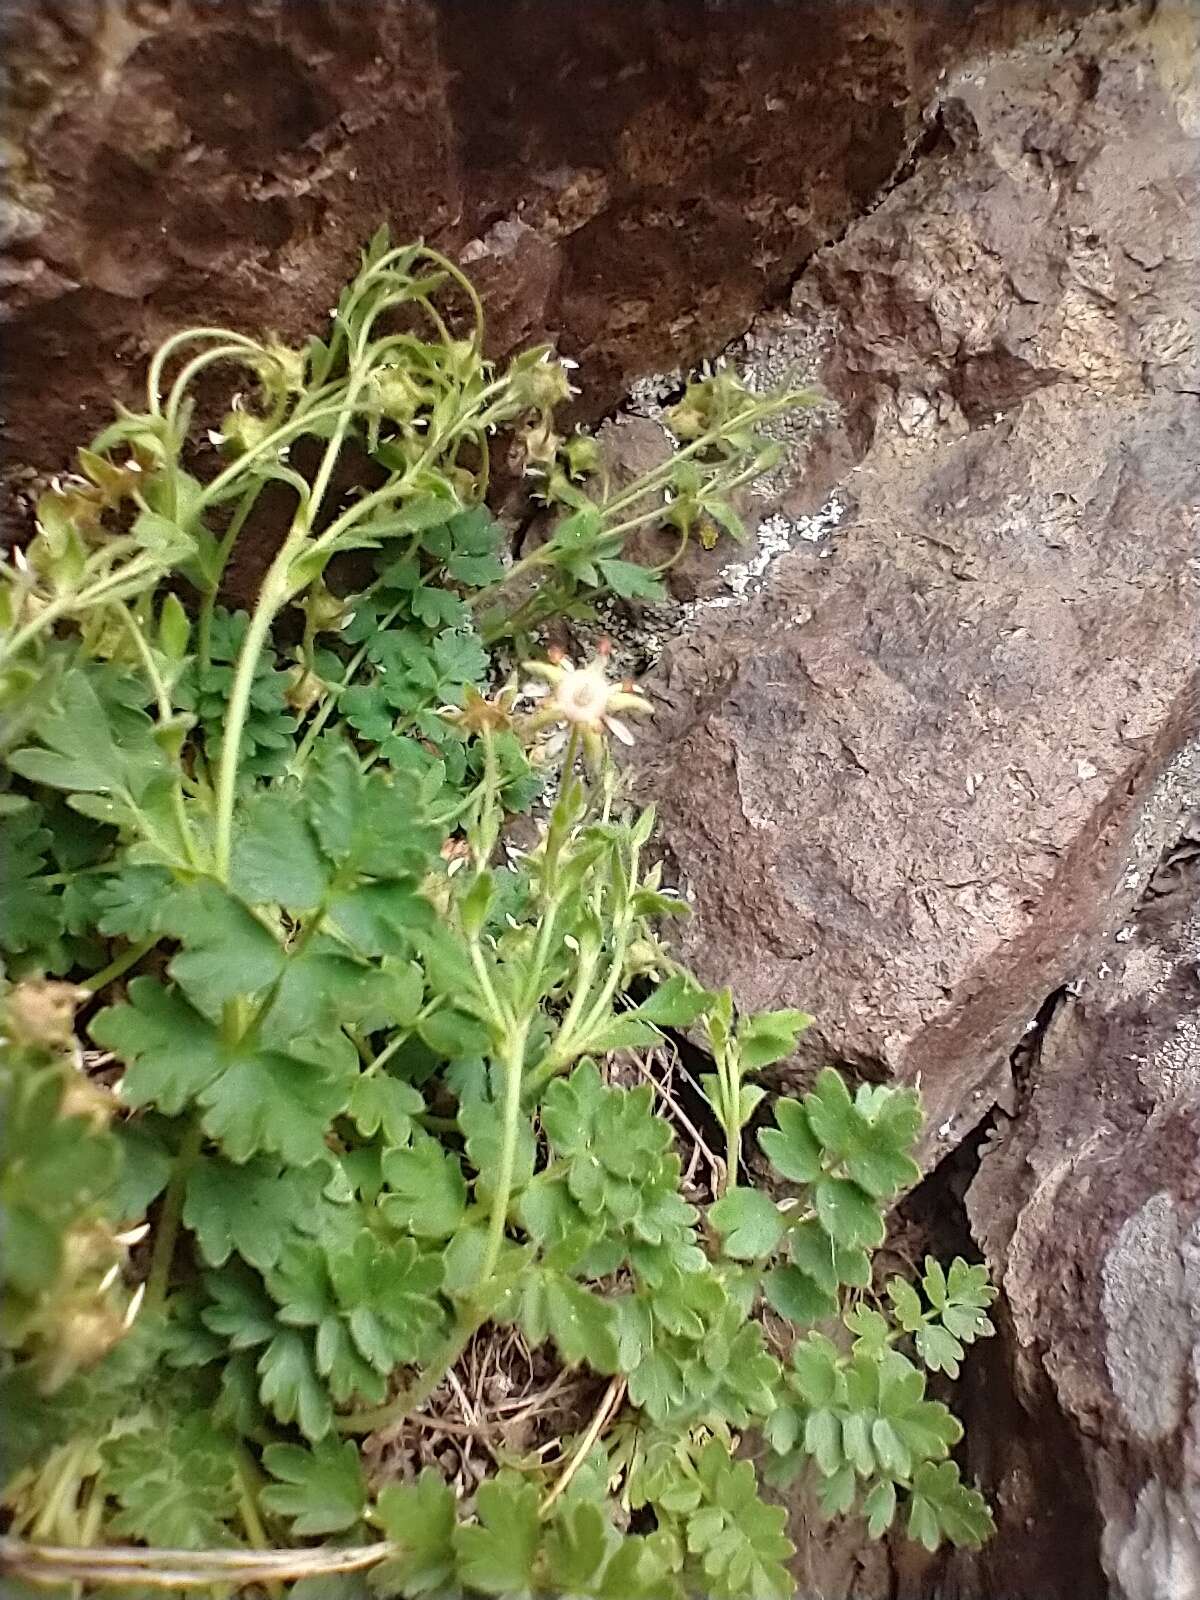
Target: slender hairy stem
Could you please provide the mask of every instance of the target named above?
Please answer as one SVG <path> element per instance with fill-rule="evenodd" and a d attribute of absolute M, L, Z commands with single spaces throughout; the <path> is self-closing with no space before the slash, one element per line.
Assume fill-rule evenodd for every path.
<path fill-rule="evenodd" d="M 160 727 L 167 724 L 174 716 L 174 708 L 168 687 L 157 667 L 153 654 L 142 630 L 128 607 L 120 604 L 118 608 L 132 638 L 155 695 Z M 190 821 L 186 809 L 182 784 L 182 770 L 177 761 L 174 765 L 172 784 L 172 811 L 181 846 L 188 865 L 198 871 L 201 866 Z"/>
<path fill-rule="evenodd" d="M 590 945 L 582 954 L 577 970 L 575 990 L 555 1036 L 552 1047 L 531 1079 L 531 1086 L 536 1086 L 567 1064 L 573 1056 L 572 1045 L 580 1018 L 590 999 L 595 971 L 600 955 L 599 949 Z"/>
<path fill-rule="evenodd" d="M 311 430 L 314 424 L 338 416 L 343 409 L 344 399 L 306 409 L 297 407 L 289 419 L 242 454 L 206 485 L 197 497 L 194 510 L 198 514 L 206 506 L 224 497 L 224 491 L 240 477 L 245 476 L 249 467 L 260 457 L 277 455 L 282 446 Z"/>
<path fill-rule="evenodd" d="M 169 428 L 173 431 L 177 430 L 178 414 L 189 386 L 204 368 L 220 360 L 243 358 L 247 356 L 247 348 L 244 342 L 227 341 L 192 358 L 183 369 L 174 382 L 165 410 L 165 419 Z M 250 346 L 256 355 L 262 354 L 257 346 Z"/>
<path fill-rule="evenodd" d="M 411 1031 L 407 1029 L 401 1029 L 396 1034 L 363 1069 L 362 1076 L 366 1077 L 380 1071 L 411 1036 Z"/>
<path fill-rule="evenodd" d="M 609 515 L 635 502 L 644 494 L 669 482 L 680 462 L 690 459 L 717 444 L 721 438 L 733 428 L 741 430 L 780 412 L 797 403 L 798 395 L 777 396 L 748 407 L 738 416 L 726 419 L 699 438 L 676 451 L 658 467 L 651 470 L 614 499 L 608 502 L 603 509 Z"/>
<path fill-rule="evenodd" d="M 502 1005 L 497 995 L 477 940 L 471 940 L 469 944 L 469 955 L 481 992 L 499 1027 L 507 1029 L 512 1026 L 512 1019 L 506 1007 Z"/>
<path fill-rule="evenodd" d="M 215 872 L 220 882 L 227 883 L 231 861 L 234 806 L 242 739 L 248 714 L 255 670 L 275 616 L 286 599 L 288 570 L 301 542 L 292 536 L 284 543 L 268 571 L 239 654 L 228 706 L 218 773 L 215 839 Z"/>
<path fill-rule="evenodd" d="M 245 492 L 218 547 L 210 585 L 202 597 L 199 613 L 197 643 L 197 668 L 202 672 L 211 663 L 211 637 L 214 612 L 224 572 L 241 531 L 261 492 L 262 482 L 254 482 Z"/>
<path fill-rule="evenodd" d="M 239 1501 L 239 1510 L 248 1541 L 253 1548 L 261 1551 L 269 1546 L 257 1504 L 257 1492 L 259 1484 L 259 1472 L 244 1444 L 237 1449 L 237 1474 Z"/>
<path fill-rule="evenodd" d="M 314 715 L 297 749 L 291 763 L 292 770 L 298 772 L 303 770 L 319 735 L 337 704 L 337 696 L 348 687 L 368 656 L 369 643 L 364 643 L 346 664 L 340 684 L 332 685 L 324 702 Z M 381 633 L 388 628 L 408 602 L 406 597 L 379 620 L 377 631 Z"/>
<path fill-rule="evenodd" d="M 551 540 L 528 556 L 522 558 L 508 567 L 503 576 L 467 598 L 466 603 L 469 609 L 473 611 L 498 598 L 499 594 L 510 586 L 514 580 L 539 567 L 553 564 L 555 553 Z"/>
<path fill-rule="evenodd" d="M 56 1531 L 66 1533 L 70 1531 L 71 1519 L 65 1514 L 68 1503 L 76 1501 L 87 1455 L 95 1447 L 91 1438 L 81 1438 L 62 1446 L 52 1481 L 45 1492 L 41 1507 L 31 1530 L 35 1538 L 42 1538 Z"/>
<path fill-rule="evenodd" d="M 248 1543 L 257 1551 L 265 1551 L 270 1547 L 259 1510 L 258 1495 L 262 1475 L 245 1444 L 238 1446 L 236 1453 L 236 1477 L 239 1512 Z M 277 1581 L 266 1581 L 264 1587 L 271 1600 L 278 1600 L 282 1593 Z"/>
<path fill-rule="evenodd" d="M 184 330 L 172 336 L 160 346 L 150 364 L 147 381 L 147 395 L 149 410 L 155 416 L 161 416 L 161 379 L 166 364 L 175 351 L 186 343 L 212 339 L 236 345 L 248 351 L 261 355 L 262 347 L 248 337 L 234 333 L 227 329 L 211 327 L 199 327 Z"/>
<path fill-rule="evenodd" d="M 424 1405 L 450 1369 L 458 1360 L 472 1336 L 481 1324 L 481 1319 L 472 1313 L 461 1313 L 449 1333 L 440 1352 L 414 1382 L 381 1406 L 334 1418 L 337 1432 L 349 1434 L 371 1433 L 392 1425 Z"/>
<path fill-rule="evenodd" d="M 160 1308 L 166 1295 L 188 1177 L 201 1149 L 204 1137 L 202 1128 L 197 1122 L 186 1134 L 176 1157 L 157 1225 L 146 1292 L 145 1305 L 147 1311 Z"/>
<path fill-rule="evenodd" d="M 725 1144 L 725 1170 L 720 1186 L 721 1195 L 731 1192 L 737 1187 L 738 1171 L 740 1156 L 740 1130 L 735 1117 L 728 1117 L 724 1122 Z"/>
<path fill-rule="evenodd" d="M 133 967 L 158 944 L 159 940 L 158 935 L 151 935 L 132 945 L 100 971 L 92 975 L 83 982 L 82 986 L 93 993 L 98 993 Z"/>
<path fill-rule="evenodd" d="M 504 1081 L 503 1119 L 498 1167 L 492 1195 L 486 1248 L 479 1274 L 480 1286 L 486 1285 L 494 1272 L 500 1253 L 507 1222 L 507 1214 L 512 1192 L 521 1110 L 522 1077 L 528 1021 L 518 1025 L 506 1043 L 503 1053 Z"/>
<path fill-rule="evenodd" d="M 714 1108 L 725 1136 L 725 1171 L 720 1184 L 721 1195 L 737 1187 L 740 1152 L 740 1075 L 733 1057 L 733 1045 L 728 1043 L 716 1051 L 715 1060 L 719 1099 L 720 1103 Z"/>

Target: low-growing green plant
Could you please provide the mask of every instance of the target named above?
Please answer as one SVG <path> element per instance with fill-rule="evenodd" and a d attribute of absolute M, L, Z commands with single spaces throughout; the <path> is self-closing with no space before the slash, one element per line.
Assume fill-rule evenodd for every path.
<path fill-rule="evenodd" d="M 831 1069 L 800 1099 L 778 1099 L 757 1140 L 779 1194 L 738 1176 L 764 1087 L 746 1080 L 793 1051 L 803 1013 L 744 1016 L 673 963 L 657 928 L 683 909 L 646 859 L 654 815 L 627 807 L 606 744 L 649 706 L 631 687 L 553 654 L 507 684 L 498 669 L 550 614 L 582 615 L 599 594 L 654 598 L 659 578 L 621 553 L 637 526 L 672 525 L 682 540 L 740 526 L 727 497 L 771 458 L 757 424 L 803 394 L 754 395 L 723 371 L 692 385 L 671 415 L 679 449 L 633 487 L 614 491 L 590 440 L 555 432 L 568 372 L 544 349 L 496 368 L 483 358 L 480 304 L 458 269 L 425 247 L 390 248 L 381 234 L 338 306 L 329 336 L 298 351 L 210 328 L 177 335 L 153 358 L 145 411 L 122 413 L 39 504 L 37 537 L 4 569 L 0 728 L 8 776 L 0 794 L 4 1291 L 0 1369 L 7 1532 L 0 1559 L 13 1580 L 120 1589 L 289 1590 L 300 1600 L 367 1595 L 787 1596 L 789 1541 L 739 1442 L 761 1433 L 779 1479 L 808 1472 L 828 1513 L 860 1512 L 878 1536 L 899 1516 L 923 1544 L 980 1542 L 991 1518 L 950 1457 L 960 1425 L 925 1389 L 924 1369 L 955 1374 L 965 1344 L 990 1331 L 985 1270 L 928 1261 L 920 1288 L 873 1274 L 888 1207 L 917 1177 L 918 1099 L 909 1090 L 846 1086 Z M 706 1086 L 726 1141 L 723 1178 L 709 1194 L 686 1187 L 674 1125 L 612 1066 L 688 1027 L 707 1032 L 717 1070 Z M 452 1425 L 442 1401 L 481 1350 L 535 1354 L 547 1397 L 570 1385 L 574 1417 L 525 1436 L 469 1409 Z M 535 494 L 558 514 L 546 543 L 515 563 L 485 502 L 491 436 L 501 427 L 522 438 Z M 220 606 L 224 574 L 242 531 L 282 497 L 288 520 L 249 615 Z M 192 385 L 218 362 L 252 374 L 206 449 L 193 424 Z M 457 1484 L 423 1459 L 418 1441 L 459 1430 L 489 1469 Z M 508 821 L 534 804 L 548 775 L 556 781 L 528 849 L 515 848 Z M 348 591 L 327 564 L 348 548 L 373 552 Z"/>

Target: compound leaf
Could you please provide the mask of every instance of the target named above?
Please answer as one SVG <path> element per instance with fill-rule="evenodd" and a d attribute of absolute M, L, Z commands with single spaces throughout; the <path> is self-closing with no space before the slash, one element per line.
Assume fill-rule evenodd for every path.
<path fill-rule="evenodd" d="M 317 1536 L 347 1531 L 362 1519 L 366 1502 L 366 1486 L 357 1448 L 353 1442 L 327 1438 L 311 1449 L 280 1443 L 267 1445 L 263 1453 L 263 1464 L 270 1476 L 278 1481 L 261 1489 L 259 1498 L 266 1511 L 290 1518 L 294 1537 Z"/>
<path fill-rule="evenodd" d="M 456 1559 L 453 1538 L 456 1522 L 456 1504 L 453 1492 L 437 1472 L 427 1466 L 413 1483 L 388 1485 L 381 1491 L 376 1504 L 376 1513 L 386 1536 L 400 1546 L 400 1553 L 384 1562 L 371 1575 L 371 1586 L 378 1594 L 414 1597 L 447 1588 L 454 1571 Z"/>
<path fill-rule="evenodd" d="M 541 1538 L 537 1491 L 534 1484 L 520 1480 L 516 1475 L 504 1472 L 481 1485 L 476 1498 L 478 1523 L 457 1525 L 452 1538 L 458 1557 L 458 1575 L 467 1587 L 516 1600 L 532 1591 L 535 1565 Z"/>

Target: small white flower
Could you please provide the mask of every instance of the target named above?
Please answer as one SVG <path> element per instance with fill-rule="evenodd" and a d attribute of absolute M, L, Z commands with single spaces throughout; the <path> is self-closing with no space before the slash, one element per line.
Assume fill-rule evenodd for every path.
<path fill-rule="evenodd" d="M 578 667 L 560 652 L 551 652 L 549 661 L 524 663 L 526 670 L 545 680 L 553 691 L 542 700 L 535 717 L 536 724 L 564 723 L 582 733 L 588 754 L 595 757 L 602 734 L 607 731 L 625 745 L 633 744 L 633 734 L 616 713 L 623 711 L 650 713 L 653 708 L 645 697 L 634 692 L 631 683 L 615 684 L 608 679 L 606 672 L 607 641 L 601 643 L 599 656 L 586 666 Z"/>

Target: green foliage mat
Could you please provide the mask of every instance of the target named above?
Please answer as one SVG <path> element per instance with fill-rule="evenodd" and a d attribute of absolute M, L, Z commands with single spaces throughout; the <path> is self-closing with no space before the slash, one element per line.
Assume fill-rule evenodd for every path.
<path fill-rule="evenodd" d="M 425 247 L 392 248 L 381 233 L 339 303 L 329 334 L 299 351 L 210 328 L 171 337 L 150 364 L 145 411 L 122 413 L 39 504 L 37 536 L 3 570 L 0 658 L 3 1237 L 2 1390 L 6 1580 L 143 1594 L 172 1588 L 330 1600 L 364 1595 L 787 1596 L 785 1512 L 760 1497 L 752 1442 L 774 1483 L 807 1477 L 829 1515 L 861 1515 L 875 1538 L 896 1523 L 927 1546 L 982 1541 L 991 1516 L 950 1455 L 962 1432 L 925 1373 L 957 1374 L 967 1344 L 991 1331 L 985 1269 L 928 1260 L 919 1284 L 877 1281 L 888 1208 L 916 1180 L 917 1096 L 821 1073 L 805 1096 L 769 1102 L 757 1074 L 791 1054 L 808 1018 L 795 1010 L 747 1016 L 676 966 L 657 930 L 682 909 L 646 860 L 654 816 L 629 810 L 607 750 L 650 705 L 605 668 L 539 654 L 536 629 L 551 616 L 587 616 L 598 595 L 656 598 L 662 576 L 624 558 L 628 535 L 650 522 L 705 541 L 742 530 L 728 496 L 772 460 L 758 425 L 808 394 L 753 395 L 722 369 L 697 380 L 670 415 L 677 451 L 632 487 L 614 489 L 591 440 L 555 428 L 570 376 L 548 350 L 527 351 L 499 372 L 483 358 L 480 303 L 456 267 Z M 703 1191 L 683 1179 L 688 1136 L 618 1064 L 659 1061 L 670 1029 L 706 1038 L 714 1067 L 703 1083 L 725 1146 Z M 496 431 L 523 446 L 531 491 L 554 519 L 547 542 L 515 564 L 484 499 Z M 532 1432 L 448 1407 L 480 1352 L 504 1349 L 535 1372 Z M 268 486 L 288 501 L 291 518 L 249 614 L 221 608 L 221 583 L 239 535 Z M 196 428 L 191 392 L 218 365 L 243 377 L 220 429 Z M 444 1476 L 428 1437 L 469 1436 L 474 1475 Z M 510 817 L 537 806 L 535 847 L 500 848 Z M 350 549 L 367 576 L 348 594 L 329 561 Z M 525 655 L 526 671 L 504 684 L 498 663 Z"/>

